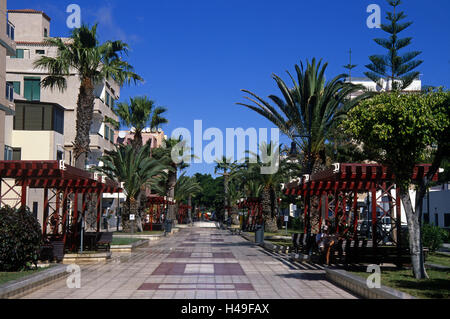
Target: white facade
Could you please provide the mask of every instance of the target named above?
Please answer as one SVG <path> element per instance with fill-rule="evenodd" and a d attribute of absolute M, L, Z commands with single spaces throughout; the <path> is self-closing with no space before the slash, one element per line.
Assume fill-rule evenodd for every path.
<path fill-rule="evenodd" d="M 27 95 L 25 82 L 33 79 L 42 80 L 49 74 L 44 70 L 34 68 L 33 63 L 42 56 L 56 57 L 58 48 L 48 46 L 44 43 L 45 38 L 50 36 L 50 18 L 43 12 L 25 9 L 27 10 L 9 10 L 10 20 L 14 23 L 16 30 L 17 56 L 7 59 L 6 70 L 7 81 L 13 82 L 20 90 L 16 95 L 16 99 L 37 100 L 43 102 L 57 103 L 65 108 L 64 120 L 64 140 L 60 146 L 64 152 L 64 158 L 67 164 L 74 165 L 74 159 L 72 155 L 73 144 L 76 134 L 76 112 L 80 81 L 78 76 L 75 72 L 67 78 L 67 89 L 63 91 L 40 88 L 38 93 L 33 93 L 31 97 L 29 91 Z M 118 117 L 112 112 L 112 104 L 120 98 L 120 86 L 112 80 L 96 84 L 94 92 L 95 97 L 94 115 L 90 133 L 90 144 L 91 152 L 87 160 L 87 165 L 97 165 L 99 156 L 103 155 L 104 150 L 114 150 L 114 130 L 112 126 L 103 122 L 108 117 L 118 121 Z"/>
<path fill-rule="evenodd" d="M 429 194 L 425 196 L 423 204 L 423 218 L 424 222 L 428 222 L 438 227 L 450 229 L 450 183 L 446 183 L 440 186 L 431 188 Z"/>

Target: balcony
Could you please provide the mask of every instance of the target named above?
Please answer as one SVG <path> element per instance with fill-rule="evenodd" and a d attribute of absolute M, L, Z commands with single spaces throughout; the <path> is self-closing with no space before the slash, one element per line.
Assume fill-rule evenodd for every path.
<path fill-rule="evenodd" d="M 13 41 L 14 41 L 15 27 L 8 19 L 7 24 L 6 32 L 8 37 Z"/>
<path fill-rule="evenodd" d="M 11 84 L 7 82 L 6 85 L 6 95 L 5 95 L 7 100 L 11 102 L 15 101 L 14 100 L 14 88 L 12 84 L 11 86 Z"/>

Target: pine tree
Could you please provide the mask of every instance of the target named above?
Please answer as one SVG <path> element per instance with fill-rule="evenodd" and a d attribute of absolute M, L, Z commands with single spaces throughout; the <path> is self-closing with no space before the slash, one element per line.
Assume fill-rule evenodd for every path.
<path fill-rule="evenodd" d="M 413 70 L 419 66 L 423 61 L 419 60 L 414 60 L 422 51 L 414 51 L 399 55 L 398 51 L 411 44 L 411 37 L 402 38 L 398 38 L 398 34 L 410 26 L 412 22 L 399 23 L 407 16 L 402 12 L 397 12 L 397 7 L 401 4 L 401 0 L 387 0 L 389 5 L 393 7 L 393 12 L 388 12 L 386 18 L 391 23 L 381 24 L 381 29 L 391 35 L 388 39 L 384 39 L 378 38 L 374 39 L 375 42 L 389 51 L 386 55 L 372 55 L 369 58 L 372 63 L 365 66 L 371 71 L 363 73 L 369 78 L 376 83 L 381 86 L 380 80 L 383 78 L 391 83 L 391 87 L 386 90 L 403 90 L 409 86 L 420 73 Z"/>

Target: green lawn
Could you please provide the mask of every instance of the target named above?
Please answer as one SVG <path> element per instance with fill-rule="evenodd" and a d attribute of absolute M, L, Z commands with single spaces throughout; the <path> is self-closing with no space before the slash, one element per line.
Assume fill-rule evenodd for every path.
<path fill-rule="evenodd" d="M 143 239 L 133 238 L 114 238 L 114 236 L 111 245 L 131 245 L 131 244 L 139 241 Z"/>
<path fill-rule="evenodd" d="M 439 298 L 450 299 L 450 271 L 432 270 L 428 269 L 427 272 L 430 278 L 423 280 L 416 280 L 412 274 L 412 270 L 408 269 L 402 270 L 385 270 L 381 269 L 381 281 L 382 285 L 390 287 L 402 291 L 419 298 Z M 367 278 L 371 274 L 367 272 L 355 271 L 354 274 Z"/>
<path fill-rule="evenodd" d="M 155 235 L 162 234 L 165 232 L 161 230 L 156 230 L 154 231 L 147 231 L 139 232 L 129 233 L 125 233 L 120 231 L 118 232 L 114 232 L 114 234 L 127 235 Z"/>
<path fill-rule="evenodd" d="M 275 239 L 269 239 L 271 240 L 265 239 L 265 241 L 272 243 L 276 245 L 279 245 L 292 247 L 293 245 L 291 240 Z"/>
<path fill-rule="evenodd" d="M 448 267 L 450 267 L 450 256 L 442 254 L 436 253 L 430 253 L 427 258 L 426 261 L 428 263 L 440 265 Z"/>
<path fill-rule="evenodd" d="M 299 229 L 294 230 L 289 228 L 286 235 L 286 230 L 282 229 L 279 230 L 279 231 L 275 233 L 271 232 L 264 232 L 264 235 L 267 236 L 285 236 L 292 237 L 292 234 L 295 233 L 303 233 L 303 230 L 297 230 Z"/>
<path fill-rule="evenodd" d="M 51 264 L 49 267 L 30 270 L 17 272 L 0 272 L 0 285 L 4 284 L 10 281 L 16 280 L 20 278 L 32 275 L 45 270 L 46 270 L 53 266 Z"/>

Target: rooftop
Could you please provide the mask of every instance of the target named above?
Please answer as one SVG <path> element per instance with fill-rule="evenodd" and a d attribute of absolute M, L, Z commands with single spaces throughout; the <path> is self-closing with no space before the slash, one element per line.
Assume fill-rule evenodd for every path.
<path fill-rule="evenodd" d="M 51 19 L 45 12 L 32 9 L 14 9 L 12 10 L 8 10 L 8 13 L 20 13 L 37 14 L 42 14 L 44 18 L 45 18 L 49 21 L 51 21 Z"/>

